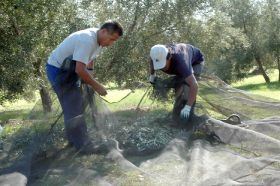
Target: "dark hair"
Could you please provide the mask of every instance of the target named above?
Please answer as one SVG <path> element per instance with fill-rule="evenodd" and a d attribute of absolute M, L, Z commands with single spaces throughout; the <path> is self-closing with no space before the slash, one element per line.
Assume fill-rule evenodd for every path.
<path fill-rule="evenodd" d="M 121 36 L 123 35 L 123 29 L 122 27 L 118 22 L 114 21 L 108 21 L 106 22 L 102 25 L 100 29 L 106 29 L 110 32 L 108 33 L 118 33 L 120 37 Z"/>

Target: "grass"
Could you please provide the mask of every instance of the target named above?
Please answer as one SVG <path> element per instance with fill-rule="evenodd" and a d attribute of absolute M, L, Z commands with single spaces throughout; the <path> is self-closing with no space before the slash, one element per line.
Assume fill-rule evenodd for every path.
<path fill-rule="evenodd" d="M 269 76 L 271 80 L 271 84 L 266 84 L 263 77 L 260 75 L 249 76 L 249 77 L 237 82 L 230 85 L 233 87 L 247 91 L 251 93 L 268 97 L 275 99 L 280 100 L 280 83 L 278 83 L 278 70 L 270 70 Z M 118 90 L 110 89 L 107 96 L 102 98 L 106 100 L 111 103 L 106 103 L 111 112 L 121 112 L 124 116 L 132 114 L 136 108 L 140 101 L 143 96 L 147 90 L 147 88 L 143 88 L 132 91 L 127 89 Z M 10 119 L 21 120 L 27 117 L 34 105 L 34 102 L 30 102 L 25 100 L 17 100 L 13 102 L 6 102 L 0 106 L 0 124 L 7 123 Z M 172 101 L 165 104 L 161 103 L 155 101 L 150 99 L 146 95 L 145 99 L 142 100 L 140 108 L 146 110 L 159 110 L 162 112 L 172 109 Z M 16 131 L 18 127 L 14 126 L 10 127 L 5 127 L 10 135 L 12 131 Z M 214 113 L 215 116 L 216 111 L 206 108 L 209 114 Z M 202 102 L 199 96 L 198 97 L 198 102 Z M 216 115 L 218 116 L 222 118 L 224 116 Z M 125 97 L 127 97 L 123 100 L 120 100 Z M 38 98 L 36 100 L 40 97 L 37 94 Z"/>
<path fill-rule="evenodd" d="M 34 104 L 33 100 L 32 102 L 24 100 L 20 99 L 22 100 L 17 100 L 13 102 L 5 102 L 2 106 L 1 104 L 0 111 L 0 121 L 4 122 L 10 119 L 21 119 L 25 118 L 30 111 L 34 105 Z"/>
<path fill-rule="evenodd" d="M 149 87 L 143 88 L 131 91 L 127 89 L 123 90 L 110 90 L 107 95 L 103 98 L 111 103 L 107 103 L 108 107 L 109 107 L 110 111 L 115 112 L 125 110 L 127 111 L 136 109 L 138 105 L 141 101 L 140 107 L 142 109 L 148 109 L 165 110 L 169 110 L 172 108 L 172 104 L 169 103 L 171 102 L 164 103 L 149 99 L 149 95 L 144 96 L 144 95 L 146 92 L 152 90 L 147 88 L 150 88 Z M 144 97 L 144 98 L 142 101 L 140 100 Z M 124 99 L 122 98 L 127 97 Z"/>
<path fill-rule="evenodd" d="M 106 110 L 108 108 L 118 116 L 122 116 L 126 119 L 130 118 L 132 119 L 137 118 L 137 113 L 135 110 L 141 99 L 147 90 L 147 88 L 141 88 L 131 92 L 127 89 L 118 90 L 110 89 L 107 96 L 101 97 L 111 103 L 106 103 Z M 272 81 L 269 85 L 264 82 L 263 77 L 259 75 L 255 76 L 251 76 L 241 81 L 232 84 L 233 87 L 247 91 L 256 94 L 269 97 L 280 100 L 279 94 L 280 92 L 280 85 L 277 81 L 277 71 L 273 71 L 269 74 Z M 75 161 L 81 161 L 76 163 L 81 164 L 84 168 L 102 170 L 102 172 L 113 176 L 123 176 L 123 180 L 122 185 L 149 185 L 150 181 L 148 178 L 144 177 L 137 171 L 131 171 L 125 174 L 121 174 L 119 170 L 115 167 L 111 167 L 105 160 L 101 159 L 96 160 L 94 155 L 91 159 L 82 159 L 75 159 Z M 0 122 L 8 121 L 11 119 L 23 119 L 30 114 L 30 112 L 34 105 L 34 102 L 30 102 L 23 100 L 18 100 L 11 103 L 6 103 L 0 107 Z M 143 121 L 150 123 L 152 123 L 153 118 L 157 118 L 156 116 L 170 112 L 172 108 L 172 100 L 165 103 L 160 103 L 150 99 L 146 96 L 143 100 L 140 107 L 144 114 Z M 28 128 L 29 132 L 27 135 L 31 133 L 43 133 L 48 130 L 49 126 L 44 123 L 41 125 L 32 126 L 27 123 L 7 124 L 4 127 L 4 131 L 0 136 L 0 147 L 1 145 L 1 139 L 4 139 L 12 135 L 19 136 L 20 129 Z M 59 179 L 54 175 L 50 174 L 37 182 L 43 185 L 59 185 L 68 183 L 68 180 L 74 176 L 70 173 L 65 176 L 65 175 Z M 215 116 L 215 118 L 225 118 L 210 106 L 209 105 L 206 109 L 210 115 Z M 199 95 L 197 100 L 203 105 L 208 105 Z M 57 136 L 62 134 L 63 124 L 60 125 L 61 132 L 57 132 Z M 241 149 L 232 149 L 235 150 L 239 150 L 239 153 L 249 153 Z M 28 139 L 28 136 L 21 138 L 18 140 Z M 211 99 L 211 92 L 208 91 L 204 94 L 209 94 Z M 138 125 L 142 124 L 142 121 L 137 121 Z M 168 162 L 165 167 L 169 167 L 168 164 L 174 162 Z M 27 142 L 23 141 L 18 144 L 24 144 Z M 120 100 L 128 95 L 128 97 L 121 101 Z M 50 143 L 57 145 L 51 141 Z M 159 167 L 153 167 L 156 169 Z M 26 120 L 22 122 L 27 122 Z M 274 166 L 279 166 L 278 164 Z"/>
<path fill-rule="evenodd" d="M 108 104 L 110 108 L 112 111 L 121 110 L 127 109 L 134 108 L 137 106 L 144 94 L 146 90 L 147 89 L 142 89 L 134 90 L 132 93 L 130 90 L 126 89 L 127 90 L 110 90 L 107 96 L 105 97 L 104 97 L 107 101 L 112 102 L 118 102 L 116 103 Z M 119 101 L 123 98 L 128 95 L 129 96 L 124 99 L 125 100 Z M 145 103 L 147 104 L 151 103 L 150 101 L 149 103 Z"/>
<path fill-rule="evenodd" d="M 17 99 L 11 102 L 6 101 L 1 105 L 0 106 L 0 124 L 2 123 L 6 123 L 9 119 L 20 120 L 24 119 L 27 117 L 31 110 L 34 106 L 37 101 L 40 100 L 40 96 L 38 91 L 36 91 L 33 98 L 28 100 L 26 99 Z"/>
<path fill-rule="evenodd" d="M 230 85 L 238 89 L 244 90 L 249 92 L 255 94 L 271 98 L 275 99 L 280 100 L 280 82 L 278 82 L 278 70 L 271 70 L 268 74 L 271 80 L 271 83 L 267 84 L 264 79 L 262 75 L 258 75 L 250 76 L 242 80 L 232 84 Z"/>
<path fill-rule="evenodd" d="M 236 88 L 244 90 L 255 94 L 264 96 L 279 100 L 280 100 L 280 83 L 278 83 L 278 70 L 270 70 L 269 76 L 271 80 L 271 84 L 266 84 L 263 77 L 261 75 L 257 75 L 251 76 L 235 83 L 230 85 Z M 131 90 L 127 89 L 118 90 L 110 89 L 107 96 L 103 97 L 106 100 L 111 103 L 106 103 L 112 112 L 124 110 L 134 110 L 147 90 L 147 88 L 141 88 L 143 89 L 138 89 L 131 92 Z M 29 102 L 25 100 L 17 100 L 13 102 L 6 102 L 0 106 L 0 123 L 4 123 L 10 119 L 22 119 L 27 116 L 34 105 L 34 102 Z M 154 109 L 154 108 L 166 110 L 170 110 L 173 106 L 170 104 L 160 104 L 146 97 L 141 103 L 141 108 Z M 123 98 L 128 95 L 124 100 L 120 101 Z M 198 101 L 200 99 L 198 96 Z"/>

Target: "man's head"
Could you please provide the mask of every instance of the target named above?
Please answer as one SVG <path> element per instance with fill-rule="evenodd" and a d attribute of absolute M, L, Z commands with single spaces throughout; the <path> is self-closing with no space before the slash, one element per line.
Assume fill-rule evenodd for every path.
<path fill-rule="evenodd" d="M 153 64 L 154 70 L 158 70 L 164 68 L 166 66 L 168 55 L 168 50 L 165 45 L 161 45 L 157 44 L 159 45 L 155 45 L 151 48 L 150 52 L 150 56 L 152 60 Z"/>
<path fill-rule="evenodd" d="M 100 45 L 104 47 L 105 46 L 109 46 L 113 44 L 116 40 L 123 35 L 123 29 L 121 25 L 118 22 L 114 21 L 108 21 L 104 23 L 100 28 L 97 35 L 97 40 L 99 44 Z"/>

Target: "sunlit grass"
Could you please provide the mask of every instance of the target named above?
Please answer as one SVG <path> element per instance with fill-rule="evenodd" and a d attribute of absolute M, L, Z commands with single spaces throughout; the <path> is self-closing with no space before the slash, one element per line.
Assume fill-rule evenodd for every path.
<path fill-rule="evenodd" d="M 0 122 L 4 122 L 10 119 L 22 119 L 26 117 L 30 111 L 34 106 L 37 101 L 38 101 L 40 97 L 38 92 L 35 92 L 35 98 L 31 101 L 24 99 L 19 99 L 12 101 L 9 102 L 7 101 L 0 105 Z"/>
<path fill-rule="evenodd" d="M 145 108 L 154 109 L 152 108 L 161 109 L 171 109 L 172 105 L 172 99 L 171 101 L 163 102 L 159 102 L 150 98 L 148 94 L 144 94 L 148 92 L 147 91 L 151 92 L 151 88 L 147 87 L 145 88 L 138 89 L 132 91 L 127 89 L 125 90 L 110 90 L 108 91 L 108 95 L 106 97 L 102 97 L 111 103 L 106 103 L 110 109 L 112 111 L 127 110 L 132 109 L 136 109 L 139 104 L 140 104 L 140 109 L 147 109 Z M 122 98 L 126 97 L 125 98 L 125 99 Z"/>
<path fill-rule="evenodd" d="M 232 84 L 234 86 L 242 86 L 254 84 L 258 84 L 265 83 L 265 81 L 262 75 L 252 75 L 242 80 Z M 275 82 L 278 81 L 278 70 L 276 69 L 272 69 L 274 70 L 270 70 L 268 71 L 268 75 L 270 78 L 271 82 Z"/>
<path fill-rule="evenodd" d="M 257 75 L 251 76 L 235 83 L 231 84 L 235 88 L 248 91 L 248 92 L 260 95 L 275 99 L 280 100 L 280 84 L 278 81 L 278 70 L 271 70 L 269 74 L 268 74 L 270 78 L 271 82 L 272 83 L 267 84 L 264 79 L 262 75 Z"/>
<path fill-rule="evenodd" d="M 10 119 L 22 119 L 26 117 L 30 112 L 30 111 L 33 107 L 35 103 L 34 101 L 30 102 L 23 99 L 20 99 L 13 102 L 5 102 L 4 105 L 1 106 L 0 111 L 0 121 L 3 122 L 4 122 Z"/>
<path fill-rule="evenodd" d="M 3 102 L 5 103 L 1 105 L 0 111 L 9 111 L 21 109 L 28 109 L 34 105 L 34 101 L 28 101 L 23 99 L 20 99 L 16 100 L 12 102 Z"/>

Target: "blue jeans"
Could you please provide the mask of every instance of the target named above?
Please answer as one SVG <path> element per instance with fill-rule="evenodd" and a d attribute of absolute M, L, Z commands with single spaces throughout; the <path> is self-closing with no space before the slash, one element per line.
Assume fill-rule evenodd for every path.
<path fill-rule="evenodd" d="M 61 69 L 58 68 L 48 64 L 47 63 L 46 68 L 47 76 L 58 98 L 63 111 L 64 117 L 64 121 L 66 134 L 68 141 L 74 145 L 78 150 L 82 147 L 84 143 L 87 138 L 87 128 L 85 120 L 83 116 L 84 110 L 84 101 L 81 88 L 80 88 L 75 81 L 70 84 L 65 85 L 59 82 L 59 78 L 65 79 L 66 74 L 62 73 Z"/>

